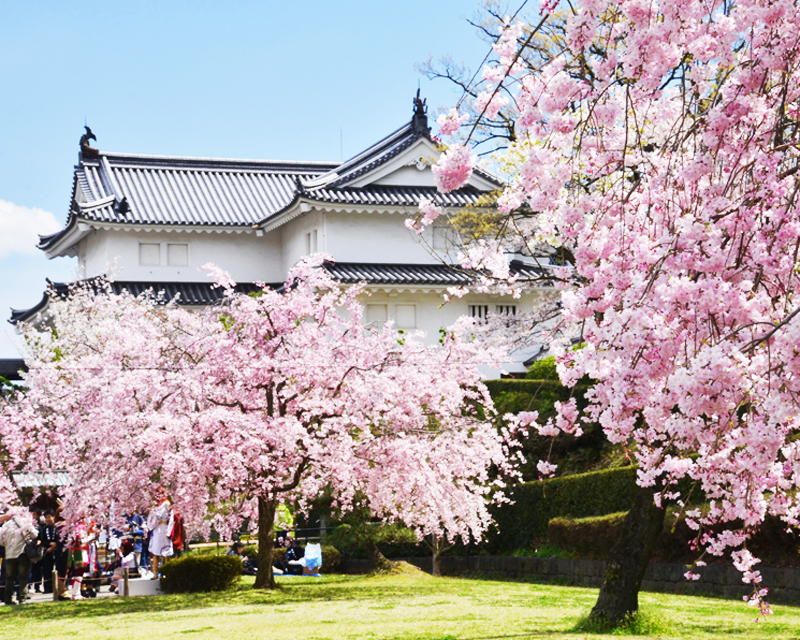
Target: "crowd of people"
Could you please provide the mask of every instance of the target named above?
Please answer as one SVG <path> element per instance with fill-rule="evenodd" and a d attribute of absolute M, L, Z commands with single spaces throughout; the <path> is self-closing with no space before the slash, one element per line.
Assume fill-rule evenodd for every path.
<path fill-rule="evenodd" d="M 23 604 L 31 592 L 54 594 L 57 599 L 82 599 L 96 596 L 102 587 L 119 594 L 125 575 L 154 579 L 159 578 L 159 569 L 167 558 L 180 556 L 188 548 L 182 516 L 176 511 L 162 489 L 155 494 L 155 504 L 146 515 L 139 512 L 124 515 L 120 528 L 102 527 L 92 520 L 86 520 L 71 528 L 68 536 L 60 505 L 56 509 L 14 508 L 0 515 L 0 597 L 5 605 Z M 316 572 L 321 564 L 321 553 L 315 553 L 312 548 L 320 545 L 308 545 L 309 553 L 286 531 L 280 531 L 276 537 L 275 548 L 285 548 L 285 557 L 277 559 L 273 566 L 274 574 L 300 575 Z M 242 556 L 244 574 L 257 575 L 258 559 L 252 552 L 248 558 L 243 542 L 235 542 L 227 554 Z"/>
<path fill-rule="evenodd" d="M 121 528 L 104 528 L 91 521 L 80 522 L 68 536 L 64 535 L 64 521 L 60 516 L 60 509 L 13 509 L 0 516 L 0 549 L 3 553 L 0 568 L 0 588 L 4 605 L 24 604 L 29 592 L 57 593 L 58 599 L 80 599 L 96 596 L 100 588 L 107 585 L 110 591 L 119 592 L 119 584 L 126 572 L 152 579 L 158 579 L 159 568 L 167 558 L 181 555 L 186 548 L 186 537 L 182 517 L 173 507 L 164 492 L 160 490 L 156 495 L 156 504 L 146 516 L 140 513 L 125 514 Z"/>

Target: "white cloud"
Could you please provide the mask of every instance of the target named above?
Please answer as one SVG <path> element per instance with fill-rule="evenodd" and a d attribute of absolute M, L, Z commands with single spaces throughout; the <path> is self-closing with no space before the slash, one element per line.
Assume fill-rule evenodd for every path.
<path fill-rule="evenodd" d="M 41 252 L 36 248 L 39 241 L 38 236 L 54 233 L 60 230 L 62 226 L 51 212 L 37 208 L 31 208 L 0 200 L 0 258 L 13 254 L 37 255 Z"/>

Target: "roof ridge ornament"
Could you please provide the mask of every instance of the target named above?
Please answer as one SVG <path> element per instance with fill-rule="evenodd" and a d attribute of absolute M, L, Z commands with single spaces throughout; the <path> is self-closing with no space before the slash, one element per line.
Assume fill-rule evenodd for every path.
<path fill-rule="evenodd" d="M 117 201 L 114 208 L 117 213 L 124 217 L 130 210 L 130 205 L 128 201 L 126 196 L 122 196 L 121 200 Z"/>
<path fill-rule="evenodd" d="M 95 158 L 99 157 L 99 150 L 90 146 L 89 144 L 89 140 L 97 140 L 96 137 L 88 126 L 85 126 L 86 133 L 80 138 L 80 159 L 89 158 Z"/>
<path fill-rule="evenodd" d="M 414 111 L 411 123 L 413 131 L 429 137 L 431 130 L 428 124 L 426 99 L 422 99 L 420 96 L 420 88 L 418 88 L 413 102 L 414 106 Z"/>

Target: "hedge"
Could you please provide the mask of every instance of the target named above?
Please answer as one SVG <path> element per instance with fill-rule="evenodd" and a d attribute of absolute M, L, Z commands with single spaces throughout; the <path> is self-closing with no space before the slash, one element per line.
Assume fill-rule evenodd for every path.
<path fill-rule="evenodd" d="M 187 555 L 179 558 L 171 559 L 165 563 L 161 569 L 160 588 L 167 593 L 180 593 L 221 591 L 233 588 L 237 584 L 243 568 L 241 558 L 236 556 Z"/>
<path fill-rule="evenodd" d="M 547 534 L 548 521 L 557 517 L 583 518 L 604 515 L 628 510 L 632 504 L 637 490 L 635 466 L 624 467 L 520 484 L 508 491 L 514 504 L 503 504 L 493 508 L 493 515 L 498 529 L 489 533 L 486 545 L 487 552 L 493 553 L 529 548 L 534 540 L 544 538 Z"/>
<path fill-rule="evenodd" d="M 528 379 L 545 380 L 559 380 L 554 356 L 550 356 L 536 361 L 531 365 L 524 377 Z"/>
<path fill-rule="evenodd" d="M 554 518 L 549 522 L 547 543 L 565 551 L 575 553 L 582 557 L 600 559 L 607 558 L 612 547 L 623 531 L 625 513 L 614 513 L 603 516 L 578 519 Z M 747 542 L 747 548 L 763 562 L 764 566 L 800 566 L 800 541 L 792 532 L 787 532 L 785 524 L 776 516 L 767 516 L 760 528 Z M 665 520 L 664 527 L 655 545 L 653 560 L 663 562 L 689 564 L 697 559 L 699 552 L 691 548 L 690 543 L 698 534 L 687 526 L 678 509 L 669 508 Z M 710 562 L 730 562 L 728 553 L 721 557 L 707 556 Z"/>
<path fill-rule="evenodd" d="M 483 381 L 494 400 L 502 392 L 514 392 L 527 394 L 538 400 L 557 400 L 566 401 L 573 395 L 583 395 L 589 387 L 583 386 L 573 389 L 563 386 L 558 379 L 552 380 L 530 379 L 496 379 Z M 519 410 L 526 410 L 525 406 Z"/>
<path fill-rule="evenodd" d="M 549 543 L 563 550 L 575 552 L 583 557 L 598 559 L 607 558 L 611 549 L 620 536 L 627 512 L 619 512 L 602 516 L 577 519 L 563 518 L 554 518 L 549 521 L 547 538 Z"/>

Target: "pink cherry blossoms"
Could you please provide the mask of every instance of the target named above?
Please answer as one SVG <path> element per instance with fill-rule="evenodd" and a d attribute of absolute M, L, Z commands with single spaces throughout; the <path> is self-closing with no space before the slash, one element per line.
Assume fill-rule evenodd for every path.
<path fill-rule="evenodd" d="M 514 218 L 514 233 L 498 241 L 498 250 L 516 251 L 535 244 L 569 256 L 574 276 L 562 293 L 564 316 L 578 331 L 583 348 L 559 355 L 559 374 L 567 385 L 586 375 L 596 380 L 588 417 L 601 423 L 610 441 L 627 446 L 639 464 L 641 485 L 658 487 L 664 498 L 676 496 L 675 482 L 688 476 L 710 501 L 694 516 L 700 546 L 713 555 L 741 546 L 769 513 L 782 517 L 791 528 L 800 525 L 800 446 L 797 439 L 800 384 L 800 312 L 796 295 L 800 222 L 797 203 L 800 156 L 800 58 L 794 34 L 800 33 L 800 7 L 788 0 L 644 2 L 635 1 L 579 0 L 557 12 L 550 2 L 541 20 L 562 20 L 567 47 L 526 69 L 514 62 L 519 43 L 534 27 L 507 27 L 494 49 L 499 60 L 483 73 L 493 91 L 500 82 L 517 110 L 516 135 L 505 160 L 515 168 L 499 208 Z M 447 191 L 468 170 L 461 147 L 441 163 Z M 760 577 L 743 558 L 736 563 L 755 586 Z M 552 427 L 572 429 L 575 422 L 570 409 Z M 762 604 L 764 589 L 757 585 L 752 602 Z M 728 530 L 714 534 L 709 525 L 728 524 Z"/>
<path fill-rule="evenodd" d="M 410 218 L 406 220 L 405 225 L 407 229 L 416 231 L 419 234 L 423 233 L 424 229 L 431 224 L 445 212 L 440 206 L 434 204 L 433 200 L 426 198 L 421 198 L 419 205 L 419 210 L 423 217 L 414 219 Z"/>
<path fill-rule="evenodd" d="M 320 266 L 322 256 L 292 268 L 283 293 L 266 288 L 257 296 L 237 295 L 227 274 L 213 268 L 217 283 L 225 289 L 225 305 L 193 313 L 171 304 L 158 306 L 152 299 L 77 288 L 68 299 L 51 301 L 52 335 L 47 339 L 28 327 L 29 392 L 16 403 L 5 405 L 0 423 L 3 439 L 18 460 L 34 468 L 70 468 L 75 483 L 65 494 L 65 515 L 73 524 L 85 515 L 118 514 L 150 504 L 153 487 L 164 485 L 192 529 L 213 527 L 227 535 L 247 517 L 258 523 L 263 566 L 271 567 L 272 527 L 278 502 L 306 503 L 328 488 L 336 504 L 346 508 L 357 494 L 366 498 L 374 514 L 386 520 L 401 520 L 420 534 L 452 539 L 478 537 L 490 524 L 488 504 L 501 499 L 505 480 L 515 477 L 511 446 L 475 408 L 481 406 L 491 413 L 491 401 L 475 364 L 500 357 L 462 339 L 458 329 L 449 330 L 437 347 L 424 346 L 416 335 L 399 336 L 390 325 L 371 330 L 361 322 L 360 286 L 342 290 Z M 259 575 L 259 586 L 271 586 L 271 571 Z"/>
<path fill-rule="evenodd" d="M 457 143 L 444 152 L 432 168 L 437 188 L 444 194 L 460 188 L 466 184 L 473 170 L 476 160 L 475 156 L 468 147 Z"/>
<path fill-rule="evenodd" d="M 452 135 L 459 129 L 468 118 L 468 114 L 459 114 L 455 108 L 453 108 L 446 114 L 441 114 L 437 119 L 437 123 L 439 127 L 439 133 L 442 135 Z"/>

